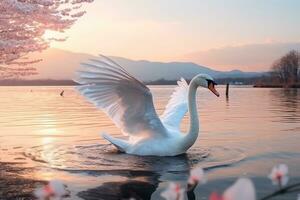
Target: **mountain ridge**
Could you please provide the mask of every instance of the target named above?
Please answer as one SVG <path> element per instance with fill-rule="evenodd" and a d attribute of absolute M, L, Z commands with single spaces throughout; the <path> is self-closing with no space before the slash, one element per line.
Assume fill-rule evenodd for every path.
<path fill-rule="evenodd" d="M 182 62 L 178 61 L 168 62 L 160 62 L 144 60 L 134 60 L 117 56 L 108 56 L 120 64 L 134 76 L 143 81 L 153 81 L 161 79 L 170 80 L 177 80 L 181 78 L 190 79 L 200 73 L 205 73 L 209 74 L 215 78 L 233 78 L 238 77 L 240 78 L 257 77 L 264 74 L 260 72 L 244 72 L 239 70 L 223 71 L 214 70 L 209 67 L 204 66 L 190 62 Z M 88 62 L 88 59 L 96 59 L 99 57 L 84 53 L 79 53 L 53 48 L 51 48 L 41 53 L 35 53 L 29 58 L 36 59 L 42 57 L 43 61 L 34 65 L 37 69 L 39 73 L 38 75 L 31 77 L 31 79 L 57 79 L 59 80 L 74 79 L 76 70 L 80 67 L 80 63 L 84 62 Z"/>

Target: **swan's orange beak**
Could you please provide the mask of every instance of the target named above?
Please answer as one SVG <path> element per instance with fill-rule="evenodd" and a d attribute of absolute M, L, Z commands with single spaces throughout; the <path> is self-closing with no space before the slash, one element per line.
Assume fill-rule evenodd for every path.
<path fill-rule="evenodd" d="M 209 82 L 208 89 L 212 92 L 218 97 L 220 96 L 220 95 L 216 89 L 215 88 L 215 84 L 211 82 L 210 84 Z"/>

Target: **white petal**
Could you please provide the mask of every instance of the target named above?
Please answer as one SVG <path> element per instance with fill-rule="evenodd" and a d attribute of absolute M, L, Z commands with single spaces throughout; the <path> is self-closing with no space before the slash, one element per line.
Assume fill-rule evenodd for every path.
<path fill-rule="evenodd" d="M 184 194 L 185 190 L 181 188 L 180 188 L 178 192 L 177 190 L 178 186 L 181 187 L 176 183 L 171 182 L 167 188 L 161 193 L 161 196 L 167 200 L 184 200 Z M 179 195 L 179 199 L 178 197 Z"/>
<path fill-rule="evenodd" d="M 278 169 L 283 175 L 287 175 L 288 173 L 288 166 L 285 164 L 280 164 L 278 165 Z"/>
<path fill-rule="evenodd" d="M 191 170 L 189 180 L 188 178 L 188 183 L 193 184 L 194 184 L 195 179 L 196 180 L 200 183 L 205 183 L 206 181 L 205 175 L 203 169 L 200 167 L 195 167 L 195 168 Z"/>
<path fill-rule="evenodd" d="M 176 187 L 176 184 L 172 182 L 168 185 L 168 186 L 161 194 L 161 196 L 167 200 L 171 200 L 176 199 L 176 194 L 177 193 L 173 192 L 175 187 Z"/>
<path fill-rule="evenodd" d="M 180 189 L 179 194 L 180 195 L 178 199 L 179 200 L 184 200 L 185 190 L 186 189 Z"/>
<path fill-rule="evenodd" d="M 256 198 L 255 189 L 253 184 L 251 180 L 247 178 L 239 178 L 234 184 L 227 189 L 225 191 L 223 196 L 225 200 L 255 200 Z"/>
<path fill-rule="evenodd" d="M 61 181 L 57 180 L 51 180 L 49 183 L 49 185 L 53 191 L 55 196 L 62 197 L 68 194 L 68 191 L 67 191 L 65 186 Z"/>
<path fill-rule="evenodd" d="M 276 173 L 274 172 L 273 174 L 273 169 L 271 173 L 268 177 L 272 182 L 273 185 L 278 185 L 279 183 L 277 178 L 276 177 Z"/>
<path fill-rule="evenodd" d="M 275 165 L 272 169 L 272 170 L 269 176 L 268 176 L 272 181 L 273 185 L 279 185 L 279 181 L 281 181 L 280 185 L 281 184 L 283 186 L 287 184 L 288 180 L 288 166 L 285 164 L 278 164 L 280 165 Z M 280 174 L 281 176 L 281 180 L 278 180 L 278 179 L 277 175 Z"/>
<path fill-rule="evenodd" d="M 286 186 L 288 182 L 289 178 L 288 176 L 283 176 L 281 181 L 281 185 L 284 186 Z"/>
<path fill-rule="evenodd" d="M 275 178 L 276 174 L 278 170 L 278 169 L 277 165 L 273 167 L 269 176 L 271 180 L 272 179 Z"/>

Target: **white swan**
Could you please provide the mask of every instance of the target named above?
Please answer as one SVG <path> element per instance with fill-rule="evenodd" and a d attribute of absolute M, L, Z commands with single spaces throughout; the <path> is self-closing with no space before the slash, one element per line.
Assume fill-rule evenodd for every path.
<path fill-rule="evenodd" d="M 98 107 L 104 111 L 121 130 L 123 134 L 129 136 L 128 140 L 115 138 L 105 133 L 101 135 L 121 151 L 129 154 L 142 155 L 169 156 L 173 156 L 185 153 L 195 142 L 198 136 L 199 129 L 199 125 L 196 101 L 196 92 L 198 85 L 211 90 L 217 97 L 220 94 L 214 89 L 215 82 L 211 76 L 204 74 L 200 74 L 194 77 L 188 85 L 184 79 L 178 80 L 178 85 L 171 97 L 162 116 L 158 117 L 154 107 L 152 95 L 148 87 L 129 74 L 124 68 L 109 58 L 102 56 L 102 60 L 90 60 L 92 63 L 82 63 L 82 69 L 78 73 L 78 77 L 75 81 L 82 85 L 77 87 L 81 94 Z M 190 123 L 189 132 L 185 134 L 180 132 L 180 122 L 188 110 L 190 114 Z"/>

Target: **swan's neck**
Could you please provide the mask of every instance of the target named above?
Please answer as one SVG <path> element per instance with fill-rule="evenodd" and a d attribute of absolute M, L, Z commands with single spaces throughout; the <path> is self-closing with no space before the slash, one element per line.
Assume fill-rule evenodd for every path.
<path fill-rule="evenodd" d="M 190 116 L 190 124 L 188 133 L 184 136 L 184 144 L 185 148 L 189 148 L 193 145 L 196 140 L 198 136 L 199 128 L 199 122 L 197 109 L 196 100 L 196 94 L 198 86 L 198 85 L 194 79 L 190 82 L 188 94 L 188 108 Z"/>

